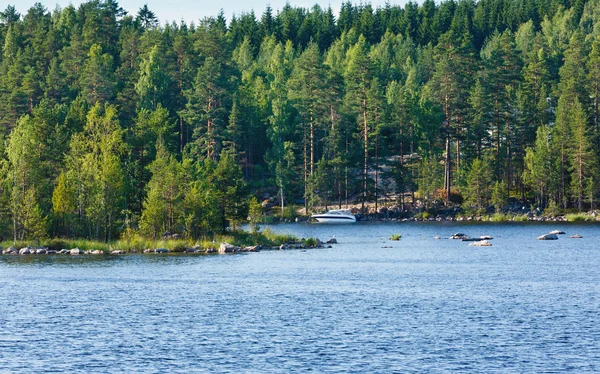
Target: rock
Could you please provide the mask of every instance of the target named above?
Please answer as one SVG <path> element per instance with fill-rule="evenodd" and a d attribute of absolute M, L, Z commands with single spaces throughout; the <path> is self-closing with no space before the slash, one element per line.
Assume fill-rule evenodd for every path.
<path fill-rule="evenodd" d="M 221 243 L 219 249 L 219 253 L 221 254 L 228 253 L 232 253 L 240 251 L 240 247 L 237 247 L 231 244 L 227 243 Z"/>
<path fill-rule="evenodd" d="M 14 254 L 18 253 L 16 249 L 17 248 L 11 247 L 5 249 L 1 252 L 4 254 Z"/>
<path fill-rule="evenodd" d="M 434 239 L 436 240 L 440 240 L 441 238 L 441 237 L 436 235 L 435 237 L 434 235 Z"/>
<path fill-rule="evenodd" d="M 56 253 L 59 254 L 69 254 L 70 252 L 69 250 L 65 249 L 61 249 L 61 250 Z"/>
<path fill-rule="evenodd" d="M 153 251 L 156 253 L 162 254 L 167 253 L 170 251 L 166 248 L 157 248 Z"/>
<path fill-rule="evenodd" d="M 146 248 L 148 249 L 144 249 L 143 253 L 147 253 L 146 254 L 150 253 L 154 253 L 154 249 Z"/>
<path fill-rule="evenodd" d="M 118 255 L 125 254 L 125 251 L 123 250 L 114 250 L 109 253 L 113 255 Z"/>
<path fill-rule="evenodd" d="M 57 251 L 55 250 L 47 250 L 47 254 L 57 254 Z"/>
<path fill-rule="evenodd" d="M 104 251 L 100 250 L 94 250 L 90 252 L 90 254 L 95 255 L 99 255 L 104 254 Z"/>
<path fill-rule="evenodd" d="M 338 244 L 338 242 L 336 238 L 334 237 L 333 237 L 325 242 L 327 243 L 325 244 Z"/>
<path fill-rule="evenodd" d="M 484 240 L 491 240 L 494 238 L 490 236 L 480 236 L 479 239 Z"/>
<path fill-rule="evenodd" d="M 28 247 L 24 247 L 26 248 L 21 248 L 18 253 L 21 255 L 23 255 L 34 254 L 35 252 L 35 251 L 32 253 L 30 248 Z"/>
<path fill-rule="evenodd" d="M 565 232 L 560 230 L 552 230 L 554 231 L 550 231 L 549 234 L 560 235 L 565 234 Z"/>
<path fill-rule="evenodd" d="M 492 245 L 489 241 L 485 240 L 480 240 L 482 241 L 478 241 L 470 243 L 469 246 L 475 246 L 479 247 L 484 246 L 492 246 Z"/>
<path fill-rule="evenodd" d="M 582 236 L 577 234 L 573 235 L 571 235 L 570 238 L 578 238 L 576 239 L 582 238 Z"/>
<path fill-rule="evenodd" d="M 35 250 L 35 254 L 39 254 L 38 255 L 42 254 L 46 254 L 49 252 L 44 248 L 39 248 Z"/>
<path fill-rule="evenodd" d="M 263 247 L 260 244 L 258 245 L 245 247 L 243 250 L 243 251 L 248 252 L 258 252 Z"/>
<path fill-rule="evenodd" d="M 466 234 L 462 233 L 456 233 L 449 237 L 449 239 L 464 239 L 469 237 Z"/>
<path fill-rule="evenodd" d="M 320 241 L 318 238 L 315 238 L 315 246 L 318 247 L 322 245 L 321 239 Z"/>
<path fill-rule="evenodd" d="M 213 253 L 217 253 L 217 250 L 214 248 L 209 248 L 211 247 L 207 248 L 205 252 L 208 254 Z"/>
<path fill-rule="evenodd" d="M 279 248 L 281 250 L 287 249 L 289 247 L 285 244 L 281 244 Z"/>
<path fill-rule="evenodd" d="M 196 249 L 189 247 L 191 248 L 186 248 L 184 251 L 184 253 L 196 253 L 197 251 Z"/>
<path fill-rule="evenodd" d="M 83 254 L 83 251 L 82 250 L 78 248 L 74 248 L 69 251 L 70 255 L 79 255 Z"/>
<path fill-rule="evenodd" d="M 558 240 L 558 236 L 555 234 L 545 234 L 537 238 L 537 240 Z"/>

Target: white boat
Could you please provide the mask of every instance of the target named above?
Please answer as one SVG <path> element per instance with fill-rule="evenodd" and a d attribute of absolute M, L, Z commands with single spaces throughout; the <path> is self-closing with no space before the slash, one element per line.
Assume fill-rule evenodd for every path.
<path fill-rule="evenodd" d="M 319 222 L 324 223 L 353 223 L 357 221 L 357 217 L 348 210 L 331 210 L 327 212 L 320 214 L 313 214 L 311 217 Z"/>

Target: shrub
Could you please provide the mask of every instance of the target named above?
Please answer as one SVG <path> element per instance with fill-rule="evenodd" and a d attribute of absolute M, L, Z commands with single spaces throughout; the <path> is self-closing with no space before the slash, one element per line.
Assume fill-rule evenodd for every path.
<path fill-rule="evenodd" d="M 572 222 L 580 222 L 587 221 L 595 219 L 594 218 L 586 214 L 582 213 L 570 213 L 572 214 L 567 214 L 566 217 L 567 221 Z"/>
<path fill-rule="evenodd" d="M 390 240 L 395 240 L 393 241 L 401 240 L 399 239 L 403 236 L 400 234 L 392 234 L 390 238 Z"/>

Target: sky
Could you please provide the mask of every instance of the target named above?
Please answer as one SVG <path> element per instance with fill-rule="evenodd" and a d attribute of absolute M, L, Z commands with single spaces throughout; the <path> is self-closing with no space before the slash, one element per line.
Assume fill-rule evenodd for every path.
<path fill-rule="evenodd" d="M 216 16 L 222 8 L 229 21 L 233 14 L 239 14 L 253 10 L 258 20 L 268 4 L 269 4 L 275 13 L 285 5 L 286 0 L 230 0 L 212 1 L 202 0 L 198 1 L 190 0 L 119 0 L 120 6 L 130 14 L 135 15 L 139 9 L 145 4 L 156 14 L 161 23 L 184 20 L 188 23 L 210 16 Z M 0 11 L 4 10 L 9 4 L 15 6 L 22 15 L 37 2 L 42 3 L 48 10 L 54 10 L 58 4 L 62 8 L 72 3 L 76 8 L 83 0 L 0 0 Z M 343 0 L 289 0 L 291 6 L 310 8 L 316 3 L 325 8 L 331 6 L 335 14 L 338 13 Z M 370 0 L 374 8 L 386 5 L 384 0 Z M 404 4 L 406 0 L 389 0 L 389 4 Z M 352 3 L 359 3 L 362 1 L 358 0 Z"/>

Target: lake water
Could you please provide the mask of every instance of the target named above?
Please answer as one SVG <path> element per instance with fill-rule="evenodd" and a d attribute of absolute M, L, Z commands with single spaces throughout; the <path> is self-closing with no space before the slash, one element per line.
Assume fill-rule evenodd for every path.
<path fill-rule="evenodd" d="M 340 243 L 329 249 L 267 251 L 246 254 L 201 256 L 195 255 L 61 256 L 0 256 L 0 372 L 163 373 L 167 372 L 278 373 L 347 373 L 464 372 L 481 373 L 600 372 L 600 225 L 546 224 L 362 223 L 351 225 L 286 224 L 271 226 L 274 231 L 325 240 L 335 235 Z M 493 235 L 493 247 L 469 247 L 467 242 L 433 239 L 436 235 L 446 238 L 459 230 L 472 236 Z M 557 241 L 535 241 L 536 237 L 556 228 L 568 232 Z M 400 241 L 388 241 L 391 234 L 403 234 Z M 581 234 L 584 239 L 568 239 L 568 234 Z"/>

